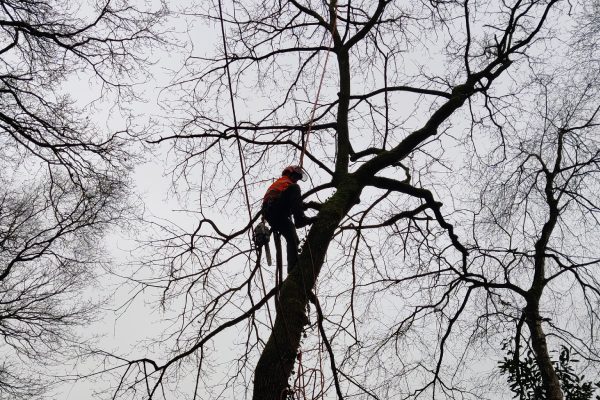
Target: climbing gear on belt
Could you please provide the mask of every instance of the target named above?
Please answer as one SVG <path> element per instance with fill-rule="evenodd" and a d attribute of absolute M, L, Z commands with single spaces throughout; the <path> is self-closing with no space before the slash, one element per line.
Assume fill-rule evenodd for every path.
<path fill-rule="evenodd" d="M 269 244 L 271 232 L 264 221 L 261 221 L 254 230 L 254 235 L 253 239 L 258 250 L 262 247 L 264 247 L 267 263 L 270 267 L 272 265 L 272 261 L 271 256 Z"/>
<path fill-rule="evenodd" d="M 274 200 L 279 198 L 284 191 L 290 186 L 294 184 L 293 180 L 288 176 L 282 176 L 274 182 L 270 186 L 264 196 L 263 201 L 263 205 L 266 205 L 270 203 Z"/>

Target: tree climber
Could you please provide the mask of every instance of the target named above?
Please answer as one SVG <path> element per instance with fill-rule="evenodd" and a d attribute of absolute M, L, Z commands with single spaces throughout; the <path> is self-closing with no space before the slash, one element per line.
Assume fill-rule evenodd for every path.
<path fill-rule="evenodd" d="M 297 263 L 298 253 L 298 238 L 295 227 L 300 228 L 313 223 L 316 217 L 307 217 L 304 213 L 304 205 L 301 198 L 301 190 L 297 182 L 306 180 L 306 174 L 300 166 L 288 166 L 282 171 L 282 176 L 273 183 L 267 191 L 263 199 L 262 210 L 262 214 L 272 228 L 274 232 L 281 234 L 286 239 L 287 267 L 288 274 Z M 292 214 L 295 219 L 293 224 L 291 218 Z"/>

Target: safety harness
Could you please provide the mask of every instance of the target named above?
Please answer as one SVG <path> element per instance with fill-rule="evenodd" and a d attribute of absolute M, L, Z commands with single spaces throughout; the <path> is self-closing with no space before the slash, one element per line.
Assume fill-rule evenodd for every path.
<path fill-rule="evenodd" d="M 268 189 L 263 198 L 263 207 L 267 205 L 280 198 L 283 192 L 292 185 L 296 183 L 288 176 L 282 176 L 274 182 L 271 185 Z"/>

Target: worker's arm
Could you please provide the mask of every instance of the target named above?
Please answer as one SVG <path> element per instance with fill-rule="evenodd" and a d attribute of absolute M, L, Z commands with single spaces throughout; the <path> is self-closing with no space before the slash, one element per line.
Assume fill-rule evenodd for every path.
<path fill-rule="evenodd" d="M 290 207 L 291 212 L 294 217 L 294 222 L 296 227 L 300 228 L 310 224 L 314 222 L 315 217 L 307 217 L 304 213 L 304 206 L 302 202 L 301 195 L 301 191 L 299 185 L 293 184 L 286 189 L 287 201 L 289 201 Z"/>

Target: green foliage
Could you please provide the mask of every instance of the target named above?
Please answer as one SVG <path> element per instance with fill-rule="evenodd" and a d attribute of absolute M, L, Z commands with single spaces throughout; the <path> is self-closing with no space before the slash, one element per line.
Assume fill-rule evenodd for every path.
<path fill-rule="evenodd" d="M 541 374 L 532 352 L 528 350 L 524 358 L 522 357 L 515 359 L 515 353 L 510 342 L 505 342 L 502 349 L 507 351 L 507 355 L 503 360 L 499 362 L 499 367 L 502 374 L 507 375 L 507 379 L 515 398 L 522 400 L 544 400 L 546 397 L 542 382 Z M 561 346 L 559 357 L 558 361 L 552 361 L 561 385 L 562 390 L 566 400 L 600 400 L 600 396 L 593 397 L 595 392 L 600 386 L 600 381 L 596 382 L 586 381 L 585 375 L 580 375 L 575 371 L 573 364 L 580 361 L 571 357 L 571 350 L 565 346 Z"/>

